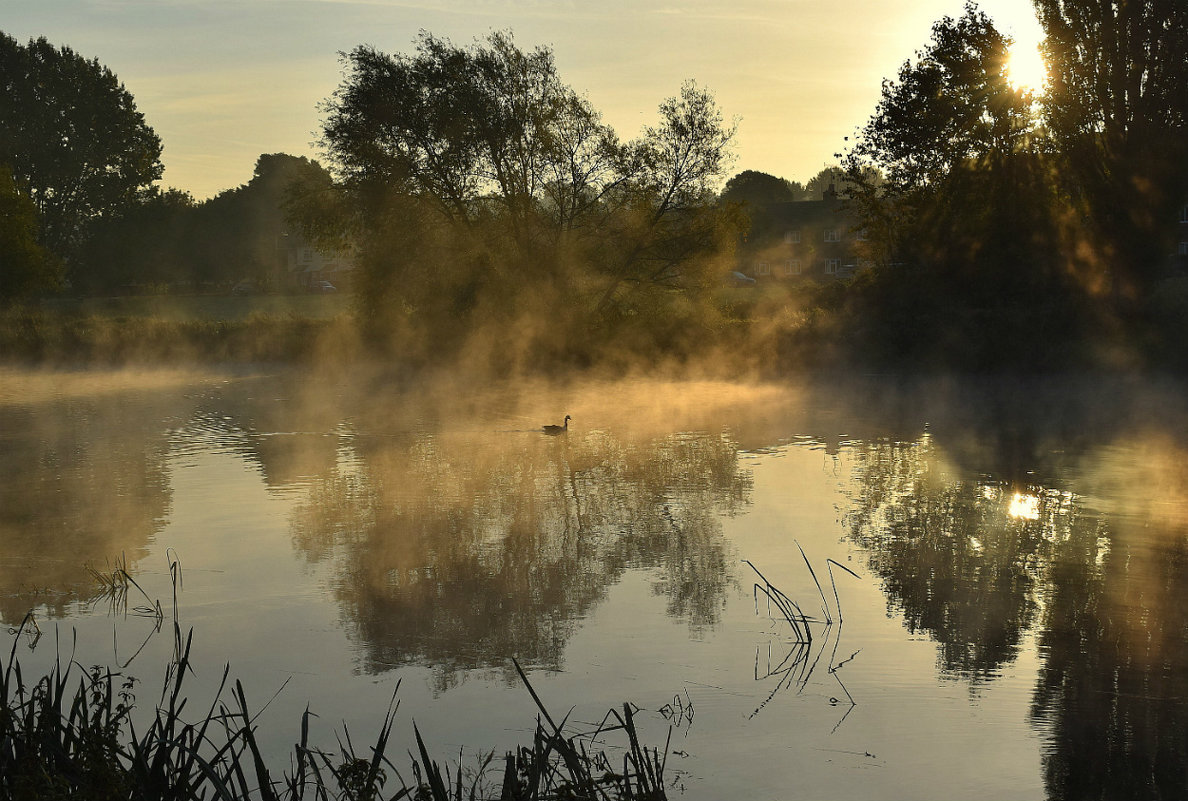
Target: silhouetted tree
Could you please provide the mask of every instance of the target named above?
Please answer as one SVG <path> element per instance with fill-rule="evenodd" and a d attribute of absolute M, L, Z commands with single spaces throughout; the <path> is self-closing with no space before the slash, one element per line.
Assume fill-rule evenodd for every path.
<path fill-rule="evenodd" d="M 258 157 L 252 177 L 248 183 L 221 193 L 196 207 L 188 234 L 192 276 L 195 281 L 225 285 L 246 279 L 260 286 L 276 288 L 282 283 L 286 260 L 284 236 L 290 226 L 287 219 L 291 196 L 301 187 L 329 180 L 328 173 L 316 161 L 277 152 Z"/>
<path fill-rule="evenodd" d="M 879 267 L 862 285 L 868 297 L 861 313 L 878 333 L 877 341 L 902 355 L 929 350 L 945 359 L 960 358 L 969 366 L 1012 357 L 1045 326 L 1068 328 L 1051 306 L 1066 294 L 1055 260 L 1055 216 L 1060 204 L 1049 161 L 1038 145 L 1032 96 L 1009 83 L 1007 69 L 1010 40 L 997 31 L 990 19 L 970 2 L 960 19 L 945 17 L 934 25 L 932 43 L 900 68 L 897 81 L 885 81 L 879 106 L 846 158 L 846 178 L 854 184 L 848 194 L 866 229 L 868 255 Z"/>
<path fill-rule="evenodd" d="M 726 183 L 719 197 L 722 202 L 738 202 L 753 207 L 776 202 L 789 202 L 799 199 L 799 192 L 803 189 L 797 184 L 770 174 L 753 170 L 746 170 L 737 174 Z"/>
<path fill-rule="evenodd" d="M 1034 5 L 1046 35 L 1043 50 L 1049 65 L 1050 82 L 1044 100 L 1047 124 L 1066 162 L 1072 194 L 1082 200 L 1102 257 L 1102 269 L 1110 272 L 1120 296 L 1141 297 L 1167 264 L 1175 230 L 1175 209 L 1188 196 L 1188 64 L 1183 56 L 1188 46 L 1188 6 L 1178 0 L 1035 0 Z"/>
<path fill-rule="evenodd" d="M 136 108 L 133 98 L 110 70 L 95 59 L 88 60 L 67 47 L 55 47 L 42 37 L 22 46 L 14 38 L 0 33 L 0 163 L 10 166 L 18 188 L 32 199 L 40 215 L 42 242 L 61 257 L 73 256 L 93 219 L 114 213 L 135 200 L 139 192 L 161 176 L 161 142 Z"/>
<path fill-rule="evenodd" d="M 107 291 L 135 285 L 163 285 L 191 280 L 193 276 L 192 258 L 195 248 L 194 216 L 195 202 L 189 194 L 175 189 L 161 190 L 152 189 L 116 213 L 94 221 L 86 249 L 75 258 L 77 265 L 75 287 L 85 291 Z"/>

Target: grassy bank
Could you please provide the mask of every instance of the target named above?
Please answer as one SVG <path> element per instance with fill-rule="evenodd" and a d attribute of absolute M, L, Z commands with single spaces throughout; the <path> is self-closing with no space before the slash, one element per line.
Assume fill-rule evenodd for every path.
<path fill-rule="evenodd" d="M 341 732 L 337 752 L 327 752 L 309 745 L 312 713 L 306 710 L 288 770 L 271 769 L 262 759 L 254 714 L 240 682 L 228 683 L 228 669 L 211 704 L 188 709 L 183 685 L 190 668 L 190 640 L 179 648 L 148 727 L 138 734 L 133 724 L 134 682 L 100 666 L 85 670 L 68 658 L 31 683 L 22 673 L 14 645 L 0 675 L 0 797 L 27 799 L 202 799 L 285 801 L 304 799 L 364 801 L 410 798 L 419 801 L 595 799 L 665 799 L 663 752 L 640 745 L 630 704 L 609 712 L 600 730 L 580 737 L 565 735 L 538 698 L 522 670 L 519 675 L 541 712 L 531 741 L 495 760 L 492 753 L 468 765 L 440 763 L 431 756 L 414 723 L 417 754 L 408 754 L 403 773 L 386 753 L 398 709 L 398 684 L 379 731 L 366 749 L 356 750 L 348 732 Z M 612 759 L 605 751 L 586 749 L 617 737 L 622 747 Z"/>
<path fill-rule="evenodd" d="M 155 363 L 303 361 L 322 354 L 321 349 L 334 346 L 327 341 L 336 338 L 346 348 L 353 325 L 348 314 L 331 317 L 312 317 L 291 313 L 278 314 L 255 310 L 245 316 L 223 317 L 128 315 L 124 316 L 42 308 L 17 308 L 0 312 L 0 360 L 11 363 L 33 363 L 46 365 L 103 364 L 151 364 Z"/>

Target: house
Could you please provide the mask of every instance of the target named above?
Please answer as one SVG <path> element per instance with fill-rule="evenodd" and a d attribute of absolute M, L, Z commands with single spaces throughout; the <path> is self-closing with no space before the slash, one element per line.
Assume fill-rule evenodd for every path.
<path fill-rule="evenodd" d="M 282 238 L 285 254 L 287 273 L 287 282 L 291 287 L 309 290 L 323 281 L 328 281 L 339 290 L 346 290 L 350 287 L 355 266 L 353 255 L 349 248 L 336 251 L 324 251 L 308 241 L 300 233 L 286 233 Z"/>
<path fill-rule="evenodd" d="M 838 197 L 834 185 L 830 184 L 820 200 L 812 200 L 771 203 L 752 211 L 752 231 L 739 250 L 740 270 L 762 281 L 776 279 L 812 279 L 818 281 L 831 281 L 850 277 L 868 264 L 863 257 L 861 244 L 864 240 L 856 220 Z"/>

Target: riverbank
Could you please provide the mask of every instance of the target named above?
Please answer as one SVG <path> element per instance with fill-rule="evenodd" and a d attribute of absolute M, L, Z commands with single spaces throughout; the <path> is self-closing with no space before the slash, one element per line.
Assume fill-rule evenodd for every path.
<path fill-rule="evenodd" d="M 290 312 L 251 311 L 244 315 L 223 317 L 167 314 L 122 314 L 96 313 L 81 309 L 19 308 L 0 312 L 0 359 L 6 363 L 45 366 L 74 365 L 133 365 L 241 362 L 304 362 L 325 354 L 332 338 L 342 347 L 353 338 L 354 325 L 349 313 L 330 317 L 318 317 Z"/>
<path fill-rule="evenodd" d="M 133 723 L 137 681 L 126 673 L 96 666 L 85 672 L 74 660 L 58 658 L 47 674 L 35 679 L 23 672 L 15 652 L 31 617 L 16 632 L 7 663 L 0 666 L 0 796 L 33 800 L 81 797 L 97 801 L 131 798 L 201 799 L 210 796 L 230 801 L 260 798 L 275 801 L 330 797 L 357 800 L 413 798 L 425 801 L 595 799 L 610 801 L 659 801 L 666 798 L 664 772 L 667 751 L 641 745 L 630 703 L 609 711 L 598 730 L 582 735 L 565 734 L 541 702 L 518 663 L 514 667 L 540 713 L 530 741 L 496 760 L 494 753 L 476 754 L 468 765 L 461 754 L 440 762 L 432 757 L 414 723 L 418 754 L 408 753 L 412 771 L 405 777 L 386 752 L 399 705 L 398 682 L 377 735 L 357 749 L 344 727 L 336 754 L 309 744 L 312 713 L 307 706 L 288 768 L 266 765 L 256 736 L 262 708 L 251 705 L 240 680 L 229 681 L 230 667 L 225 668 L 217 694 L 203 712 L 185 714 L 192 634 L 184 639 L 175 625 L 176 647 L 156 709 L 138 733 Z M 133 579 L 119 570 L 113 575 L 113 593 Z M 616 753 L 613 762 L 604 749 L 616 740 Z"/>

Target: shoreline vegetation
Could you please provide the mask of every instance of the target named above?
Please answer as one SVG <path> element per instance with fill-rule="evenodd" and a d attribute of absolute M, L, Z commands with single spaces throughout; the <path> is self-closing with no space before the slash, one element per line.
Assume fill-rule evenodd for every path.
<path fill-rule="evenodd" d="M 640 371 L 695 375 L 777 378 L 802 372 L 871 371 L 893 374 L 1035 374 L 1068 373 L 1183 374 L 1188 367 L 1188 351 L 1165 336 L 1180 324 L 1152 326 L 1147 337 L 1126 337 L 1107 325 L 1094 337 L 1062 337 L 1053 331 L 1041 337 L 986 336 L 984 328 L 992 322 L 970 315 L 968 337 L 954 331 L 933 340 L 934 349 L 910 359 L 886 349 L 835 300 L 842 294 L 837 287 L 818 287 L 806 303 L 791 300 L 792 293 L 778 287 L 773 291 L 724 289 L 718 300 L 723 313 L 715 320 L 674 327 L 664 332 L 615 331 L 551 338 L 552 328 L 513 323 L 468 331 L 459 339 L 440 341 L 403 332 L 369 330 L 348 297 L 268 296 L 241 298 L 210 296 L 147 296 L 65 299 L 0 308 L 0 366 L 59 369 L 270 364 L 335 368 L 378 361 L 414 375 L 447 366 L 479 376 L 522 375 L 591 372 L 619 375 Z"/>
<path fill-rule="evenodd" d="M 386 752 L 399 708 L 398 682 L 375 740 L 357 750 L 348 731 L 337 732 L 339 748 L 334 754 L 310 745 L 311 710 L 302 716 L 299 742 L 294 745 L 289 770 L 276 774 L 265 764 L 257 736 L 259 708 L 252 707 L 239 680 L 230 681 L 230 666 L 225 666 L 219 688 L 209 706 L 189 707 L 183 684 L 189 672 L 193 631 L 184 640 L 175 628 L 176 654 L 167 668 L 161 694 L 148 726 L 139 732 L 133 720 L 136 680 L 98 665 L 86 669 L 71 657 L 63 661 L 60 653 L 47 674 L 32 680 L 23 673 L 16 651 L 25 619 L 0 674 L 0 797 L 36 800 L 79 797 L 97 801 L 133 798 L 292 801 L 308 799 L 451 801 L 498 799 L 502 801 L 547 801 L 554 799 L 621 801 L 657 801 L 666 798 L 664 771 L 668 750 L 642 745 L 633 719 L 637 710 L 629 703 L 608 712 L 595 732 L 570 736 L 550 715 L 518 663 L 514 666 L 539 711 L 532 740 L 497 759 L 494 752 L 476 754 L 468 765 L 460 752 L 452 767 L 433 758 L 414 722 L 412 726 L 418 749 L 403 772 Z"/>

